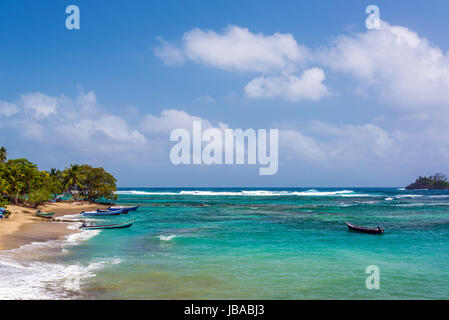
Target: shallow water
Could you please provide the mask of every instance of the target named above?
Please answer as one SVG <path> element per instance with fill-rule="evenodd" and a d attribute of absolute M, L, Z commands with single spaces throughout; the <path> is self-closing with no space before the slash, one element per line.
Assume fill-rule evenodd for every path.
<path fill-rule="evenodd" d="M 446 299 L 449 295 L 449 192 L 445 191 L 352 188 L 336 189 L 308 188 L 262 189 L 134 189 L 119 190 L 119 204 L 141 205 L 139 210 L 125 215 L 103 218 L 102 221 L 120 222 L 136 218 L 135 224 L 129 229 L 110 230 L 80 235 L 69 245 L 65 242 L 51 244 L 53 251 L 31 250 L 32 254 L 5 253 L 0 253 L 0 297 L 5 297 L 5 288 L 24 275 L 16 270 L 27 270 L 33 280 L 33 290 L 26 290 L 27 283 L 23 281 L 23 288 L 17 285 L 12 298 L 24 297 L 37 298 L 138 299 L 385 299 L 395 298 L 416 299 Z M 382 225 L 385 229 L 384 235 L 371 235 L 349 232 L 343 221 L 370 226 Z M 376 264 L 380 269 L 380 290 L 368 290 L 365 285 L 365 267 Z M 13 275 L 7 282 L 3 276 L 5 271 Z M 42 277 L 48 277 L 49 281 L 42 281 Z"/>

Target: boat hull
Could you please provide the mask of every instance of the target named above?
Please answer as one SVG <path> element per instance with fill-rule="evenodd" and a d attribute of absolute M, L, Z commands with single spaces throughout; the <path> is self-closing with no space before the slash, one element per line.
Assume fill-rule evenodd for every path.
<path fill-rule="evenodd" d="M 121 214 L 127 214 L 129 210 L 125 209 L 110 210 L 108 209 L 97 209 L 96 212 L 101 213 L 108 213 L 114 211 L 120 211 L 118 210 L 122 211 Z"/>
<path fill-rule="evenodd" d="M 87 230 L 107 229 L 118 229 L 127 228 L 131 227 L 135 220 L 130 220 L 132 221 L 124 222 L 126 223 L 107 225 L 100 225 L 88 226 L 80 227 L 80 229 Z"/>
<path fill-rule="evenodd" d="M 112 206 L 114 207 L 110 207 L 106 210 L 118 210 L 122 209 L 125 210 L 129 212 L 130 211 L 135 211 L 140 207 L 138 206 Z"/>
<path fill-rule="evenodd" d="M 125 210 L 116 210 L 116 211 L 98 212 L 99 211 L 87 212 L 82 212 L 81 214 L 85 216 L 104 216 L 119 215 L 125 212 L 123 211 Z"/>
<path fill-rule="evenodd" d="M 384 229 L 374 228 L 368 228 L 360 226 L 355 225 L 348 222 L 345 222 L 345 223 L 348 227 L 349 230 L 352 231 L 363 233 L 372 234 L 382 234 L 384 231 Z"/>
<path fill-rule="evenodd" d="M 51 218 L 53 217 L 55 213 L 35 213 L 35 216 L 45 218 Z"/>

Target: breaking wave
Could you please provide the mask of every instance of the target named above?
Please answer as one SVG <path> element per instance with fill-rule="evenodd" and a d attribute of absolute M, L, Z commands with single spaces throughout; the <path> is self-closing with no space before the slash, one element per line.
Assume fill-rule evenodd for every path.
<path fill-rule="evenodd" d="M 121 259 L 106 259 L 95 261 L 85 264 L 78 263 L 74 264 L 67 264 L 50 262 L 48 258 L 56 254 L 63 254 L 67 252 L 67 247 L 74 246 L 91 238 L 99 234 L 100 230 L 83 230 L 83 231 L 71 234 L 60 240 L 52 240 L 41 242 L 33 242 L 16 249 L 7 250 L 0 252 L 0 299 L 66 299 L 81 296 L 80 287 L 86 279 L 96 276 L 96 271 L 101 269 L 108 265 L 120 263 Z M 77 224 L 71 224 L 68 229 L 78 229 Z"/>
<path fill-rule="evenodd" d="M 177 192 L 172 192 L 144 191 L 136 190 L 116 191 L 115 193 L 118 195 L 167 195 L 190 196 L 330 196 L 353 197 L 359 197 L 374 196 L 376 195 L 369 194 L 357 193 L 352 190 L 323 191 L 318 191 L 314 189 L 303 191 L 273 191 L 261 190 L 249 191 L 245 190 L 241 191 L 215 191 L 193 190 L 185 190 Z"/>

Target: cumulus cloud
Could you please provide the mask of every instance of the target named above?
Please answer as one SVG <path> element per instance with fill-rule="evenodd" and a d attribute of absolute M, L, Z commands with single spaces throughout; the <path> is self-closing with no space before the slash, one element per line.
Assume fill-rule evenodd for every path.
<path fill-rule="evenodd" d="M 324 71 L 318 68 L 312 68 L 304 71 L 301 76 L 296 76 L 297 69 L 310 59 L 308 47 L 298 44 L 291 34 L 275 33 L 271 35 L 265 35 L 261 33 L 253 33 L 246 28 L 230 25 L 220 33 L 210 30 L 205 31 L 197 28 L 184 33 L 182 50 L 165 43 L 155 49 L 155 54 L 167 63 L 167 56 L 183 57 L 176 60 L 182 63 L 185 57 L 195 62 L 219 69 L 252 72 L 265 73 L 247 84 L 244 90 L 249 98 L 279 98 L 295 102 L 302 100 L 309 100 L 316 101 L 328 94 L 328 90 L 323 82 L 325 78 Z"/>
<path fill-rule="evenodd" d="M 30 112 L 35 118 L 42 119 L 57 113 L 57 105 L 60 98 L 56 97 L 52 97 L 38 92 L 30 93 L 21 95 L 21 102 L 23 105 L 26 112 Z"/>
<path fill-rule="evenodd" d="M 316 160 L 323 161 L 327 159 L 326 152 L 320 147 L 315 139 L 311 137 L 306 136 L 298 130 L 279 130 L 279 147 L 287 151 L 287 153 L 279 153 L 282 155 L 286 155 L 287 158 L 293 159 L 298 158 L 310 160 Z"/>
<path fill-rule="evenodd" d="M 356 159 L 362 156 L 374 156 L 380 158 L 387 157 L 390 153 L 394 151 L 395 140 L 385 129 L 373 124 L 353 125 L 347 124 L 339 125 L 318 121 L 312 121 L 309 125 L 309 129 L 328 146 L 329 153 L 336 157 L 351 159 Z"/>
<path fill-rule="evenodd" d="M 145 145 L 148 141 L 144 135 L 135 128 L 131 128 L 121 117 L 110 114 L 99 105 L 94 92 L 90 91 L 86 93 L 82 92 L 74 99 L 63 96 L 50 96 L 40 92 L 26 93 L 21 95 L 17 103 L 0 102 L 0 110 L 7 115 L 11 116 L 9 123 L 10 127 L 19 131 L 21 138 L 37 141 L 51 141 L 56 144 L 68 143 L 73 147 L 78 148 L 105 149 L 112 146 L 116 149 L 120 147 L 125 148 Z M 22 116 L 15 116 L 21 107 L 25 112 Z"/>
<path fill-rule="evenodd" d="M 449 104 L 449 54 L 442 52 L 440 48 L 433 45 L 425 38 L 421 37 L 415 32 L 401 26 L 392 26 L 381 20 L 380 29 L 356 34 L 352 36 L 339 36 L 329 48 L 323 49 L 318 55 L 323 63 L 336 71 L 350 74 L 360 81 L 360 85 L 375 89 L 374 93 L 378 93 L 383 100 L 394 106 L 405 107 L 427 106 L 431 108 Z"/>
<path fill-rule="evenodd" d="M 287 159 L 300 159 L 315 162 L 340 164 L 377 159 L 387 159 L 395 154 L 397 155 L 396 149 L 399 142 L 395 136 L 382 128 L 371 123 L 359 125 L 345 124 L 334 124 L 326 122 L 316 121 L 311 121 L 304 124 L 302 129 L 289 128 L 279 130 L 279 145 L 283 151 L 279 153 Z"/>
<path fill-rule="evenodd" d="M 231 70 L 248 71 L 267 72 L 267 71 L 292 69 L 296 64 L 305 60 L 307 53 L 306 49 L 298 44 L 291 34 L 286 34 L 276 33 L 272 35 L 265 35 L 261 33 L 256 34 L 251 32 L 246 28 L 230 25 L 224 29 L 221 34 L 211 30 L 205 31 L 197 28 L 185 33 L 183 38 L 184 42 L 184 49 L 188 58 L 196 62 L 222 69 Z"/>
<path fill-rule="evenodd" d="M 130 143 L 133 145 L 143 145 L 148 142 L 144 135 L 134 128 L 134 130 L 130 129 L 125 121 L 113 115 L 104 115 L 97 119 L 84 119 L 74 123 L 65 123 L 58 126 L 57 129 L 61 135 L 76 141 L 86 141 L 98 134 L 102 134 L 106 137 L 112 139 L 113 141 Z"/>
<path fill-rule="evenodd" d="M 12 103 L 4 102 L 5 101 L 0 101 L 0 116 L 11 117 L 11 116 L 16 114 L 19 112 L 19 108 L 16 104 Z"/>
<path fill-rule="evenodd" d="M 279 97 L 289 101 L 311 100 L 316 101 L 329 94 L 329 91 L 323 83 L 325 75 L 322 69 L 318 68 L 310 68 L 312 69 L 305 70 L 300 77 L 291 74 L 285 73 L 278 77 L 268 77 L 262 76 L 254 79 L 245 86 L 245 92 L 248 97 L 253 98 L 270 98 Z"/>
<path fill-rule="evenodd" d="M 307 99 L 314 101 L 326 96 L 329 91 L 324 82 L 324 70 L 330 69 L 338 73 L 344 73 L 353 76 L 357 82 L 353 92 L 377 96 L 389 106 L 404 108 L 418 108 L 424 106 L 438 110 L 449 104 L 449 53 L 445 53 L 438 47 L 417 33 L 403 26 L 393 26 L 381 20 L 379 30 L 371 30 L 356 34 L 339 36 L 330 44 L 319 49 L 311 49 L 295 40 L 291 33 L 276 33 L 269 35 L 254 33 L 246 28 L 231 25 L 218 32 L 211 30 L 192 29 L 184 34 L 182 47 L 177 48 L 166 43 L 157 51 L 157 55 L 163 59 L 171 54 L 161 55 L 166 46 L 168 52 L 177 52 L 173 56 L 183 57 L 177 60 L 180 64 L 186 59 L 215 68 L 251 72 L 258 72 L 262 74 L 249 82 L 245 88 L 245 92 L 249 98 L 280 98 L 294 102 Z M 306 82 L 317 85 L 306 86 L 302 78 L 308 70 L 317 70 L 316 66 L 321 67 L 321 73 L 314 71 L 318 78 L 322 76 L 323 81 Z M 297 71 L 310 64 L 316 64 L 301 74 Z"/>

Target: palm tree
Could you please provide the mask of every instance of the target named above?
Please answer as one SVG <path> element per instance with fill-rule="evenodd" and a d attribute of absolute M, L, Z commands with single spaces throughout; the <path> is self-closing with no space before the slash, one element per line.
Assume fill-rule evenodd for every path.
<path fill-rule="evenodd" d="M 25 185 L 23 181 L 24 175 L 20 168 L 17 164 L 12 164 L 6 168 L 6 169 L 3 173 L 3 177 L 6 182 L 7 189 L 7 193 L 13 201 L 13 203 L 17 204 L 20 196 L 24 189 Z"/>
<path fill-rule="evenodd" d="M 0 162 L 4 163 L 7 159 L 7 151 L 5 147 L 3 145 L 0 149 Z"/>
<path fill-rule="evenodd" d="M 26 163 L 22 166 L 21 171 L 22 171 L 25 188 L 24 192 L 27 193 L 31 192 L 33 181 L 35 180 L 39 173 L 37 166 L 31 163 Z"/>
<path fill-rule="evenodd" d="M 82 181 L 84 177 L 81 170 L 81 166 L 79 165 L 70 165 L 70 167 L 65 169 L 63 173 L 63 185 L 65 189 L 72 193 L 72 195 L 75 194 L 75 200 L 76 198 L 76 194 L 77 194 L 79 190 L 83 188 L 83 186 L 81 182 Z"/>

